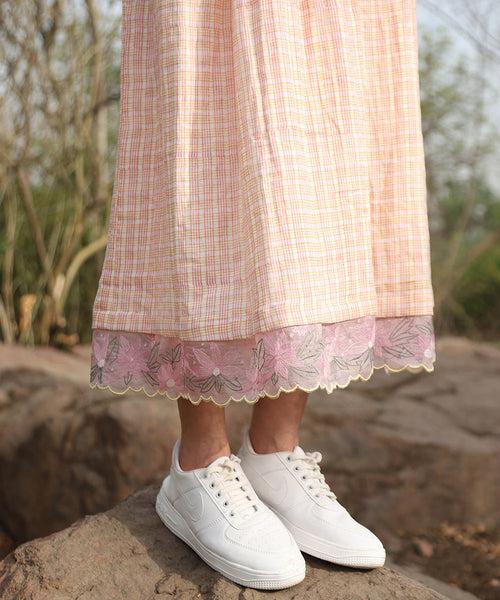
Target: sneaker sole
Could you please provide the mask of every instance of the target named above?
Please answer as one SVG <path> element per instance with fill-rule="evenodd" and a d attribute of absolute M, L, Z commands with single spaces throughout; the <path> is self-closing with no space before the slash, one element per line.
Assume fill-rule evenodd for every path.
<path fill-rule="evenodd" d="M 250 570 L 238 564 L 229 562 L 216 554 L 199 542 L 190 529 L 185 520 L 168 499 L 161 488 L 156 499 L 155 509 L 160 519 L 167 528 L 196 552 L 204 562 L 230 580 L 240 585 L 257 589 L 272 590 L 288 588 L 300 583 L 305 578 L 305 569 L 298 572 L 292 572 L 283 577 L 273 576 L 262 572 Z"/>
<path fill-rule="evenodd" d="M 301 551 L 317 558 L 342 566 L 357 568 L 369 569 L 378 568 L 384 566 L 386 557 L 385 550 L 383 554 L 354 554 L 341 547 L 333 547 L 332 553 L 332 544 L 318 538 L 295 526 L 278 512 L 270 507 L 280 519 L 291 533 L 295 540 Z"/>

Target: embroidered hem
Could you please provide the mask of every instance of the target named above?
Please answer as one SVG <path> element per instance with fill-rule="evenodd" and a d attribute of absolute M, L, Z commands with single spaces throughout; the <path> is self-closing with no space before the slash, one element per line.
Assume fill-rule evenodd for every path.
<path fill-rule="evenodd" d="M 128 391 L 143 392 L 148 396 L 164 395 L 173 400 L 183 396 L 196 405 L 203 401 L 210 401 L 225 407 L 230 401 L 254 403 L 263 396 L 274 397 L 299 388 L 309 393 L 321 387 L 330 393 L 336 388 L 345 388 L 352 381 L 359 379 L 367 381 L 376 369 L 384 368 L 387 373 L 405 370 L 434 371 L 435 345 L 432 315 L 379 318 L 370 316 L 329 324 L 318 323 L 285 327 L 261 333 L 245 339 L 197 341 L 187 341 L 174 337 L 146 333 L 93 329 L 91 354 L 90 387 L 108 390 L 116 394 L 123 394 Z"/>

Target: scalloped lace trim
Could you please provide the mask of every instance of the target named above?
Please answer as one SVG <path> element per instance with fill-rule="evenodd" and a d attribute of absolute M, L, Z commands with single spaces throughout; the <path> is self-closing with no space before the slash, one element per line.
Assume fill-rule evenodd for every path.
<path fill-rule="evenodd" d="M 336 388 L 344 388 L 352 381 L 358 379 L 368 380 L 376 368 L 383 368 L 388 372 L 414 369 L 432 371 L 435 360 L 435 344 L 432 315 L 381 318 L 370 316 L 329 324 L 318 323 L 285 327 L 257 334 L 245 339 L 210 341 L 184 341 L 178 338 L 146 333 L 93 329 L 91 356 L 90 387 L 106 389 L 120 395 L 130 390 L 151 396 L 162 394 L 173 400 L 184 397 L 197 404 L 204 400 L 223 406 L 232 401 L 257 402 L 261 396 L 276 397 L 283 392 L 289 392 L 299 388 L 308 392 L 323 388 L 329 393 Z"/>

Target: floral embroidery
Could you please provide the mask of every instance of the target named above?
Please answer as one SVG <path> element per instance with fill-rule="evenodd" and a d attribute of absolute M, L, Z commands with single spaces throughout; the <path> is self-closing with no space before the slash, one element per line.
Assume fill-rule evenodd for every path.
<path fill-rule="evenodd" d="M 432 372 L 435 359 L 435 345 L 432 315 L 381 318 L 369 316 L 336 323 L 318 323 L 285 327 L 261 333 L 246 339 L 211 341 L 185 341 L 178 338 L 146 333 L 97 329 L 93 330 L 90 377 L 90 385 L 120 393 L 130 390 L 143 391 L 148 395 L 163 394 L 174 400 L 182 396 L 196 403 L 208 400 L 224 406 L 232 400 L 253 403 L 263 396 L 275 397 L 281 393 L 300 388 L 309 391 L 323 387 L 329 394 L 334 388 L 346 387 L 352 379 L 369 379 L 375 368 L 383 368 L 387 371 L 397 371 L 409 368 L 422 368 Z"/>

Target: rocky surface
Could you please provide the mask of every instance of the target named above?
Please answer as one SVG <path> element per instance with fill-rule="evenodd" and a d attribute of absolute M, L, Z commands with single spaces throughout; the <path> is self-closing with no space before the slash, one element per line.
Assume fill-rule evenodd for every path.
<path fill-rule="evenodd" d="M 12 539 L 2 530 L 0 528 L 0 559 L 6 556 L 10 552 L 15 549 L 16 545 Z"/>
<path fill-rule="evenodd" d="M 104 395 L 89 388 L 32 368 L 19 368 L 1 371 L 0 388 L 0 524 L 6 535 L 19 542 L 46 535 L 66 527 L 82 516 L 108 509 L 136 490 L 156 480 L 168 467 L 172 443 L 176 435 L 177 421 L 174 405 L 168 405 L 161 399 Z"/>
<path fill-rule="evenodd" d="M 369 382 L 354 382 L 347 388 L 328 395 L 319 390 L 311 394 L 301 433 L 301 443 L 305 449 L 323 452 L 323 469 L 341 501 L 383 539 L 392 558 L 447 583 L 464 588 L 486 600 L 498 599 L 500 564 L 500 430 L 500 350 L 490 345 L 450 338 L 438 340 L 435 373 L 385 373 L 378 370 Z M 71 355 L 44 350 L 39 361 L 39 350 L 17 349 L 14 364 L 13 349 L 0 345 L 0 526 L 8 540 L 22 541 L 61 529 L 85 514 L 92 514 L 111 507 L 137 489 L 160 479 L 168 469 L 171 447 L 179 431 L 176 403 L 164 398 L 145 398 L 139 395 L 118 396 L 88 388 L 88 348 Z M 233 404 L 228 409 L 228 422 L 233 449 L 237 449 L 243 425 L 248 422 L 252 406 Z"/>
<path fill-rule="evenodd" d="M 0 564 L 0 597 L 4 600 L 141 600 L 157 598 L 232 600 L 267 598 L 285 599 L 366 600 L 444 600 L 444 596 L 391 569 L 378 569 L 367 571 L 339 568 L 317 559 L 307 558 L 307 578 L 300 584 L 288 589 L 274 592 L 260 592 L 235 585 L 205 565 L 188 547 L 169 532 L 158 519 L 154 510 L 155 487 L 137 494 L 108 512 L 79 521 L 70 528 L 46 538 L 21 545 Z"/>
<path fill-rule="evenodd" d="M 389 566 L 398 572 L 409 577 L 411 579 L 417 581 L 430 588 L 438 592 L 450 600 L 478 600 L 477 596 L 462 590 L 455 586 L 447 584 L 424 573 L 418 568 L 413 566 L 403 566 L 387 561 L 385 566 Z"/>

